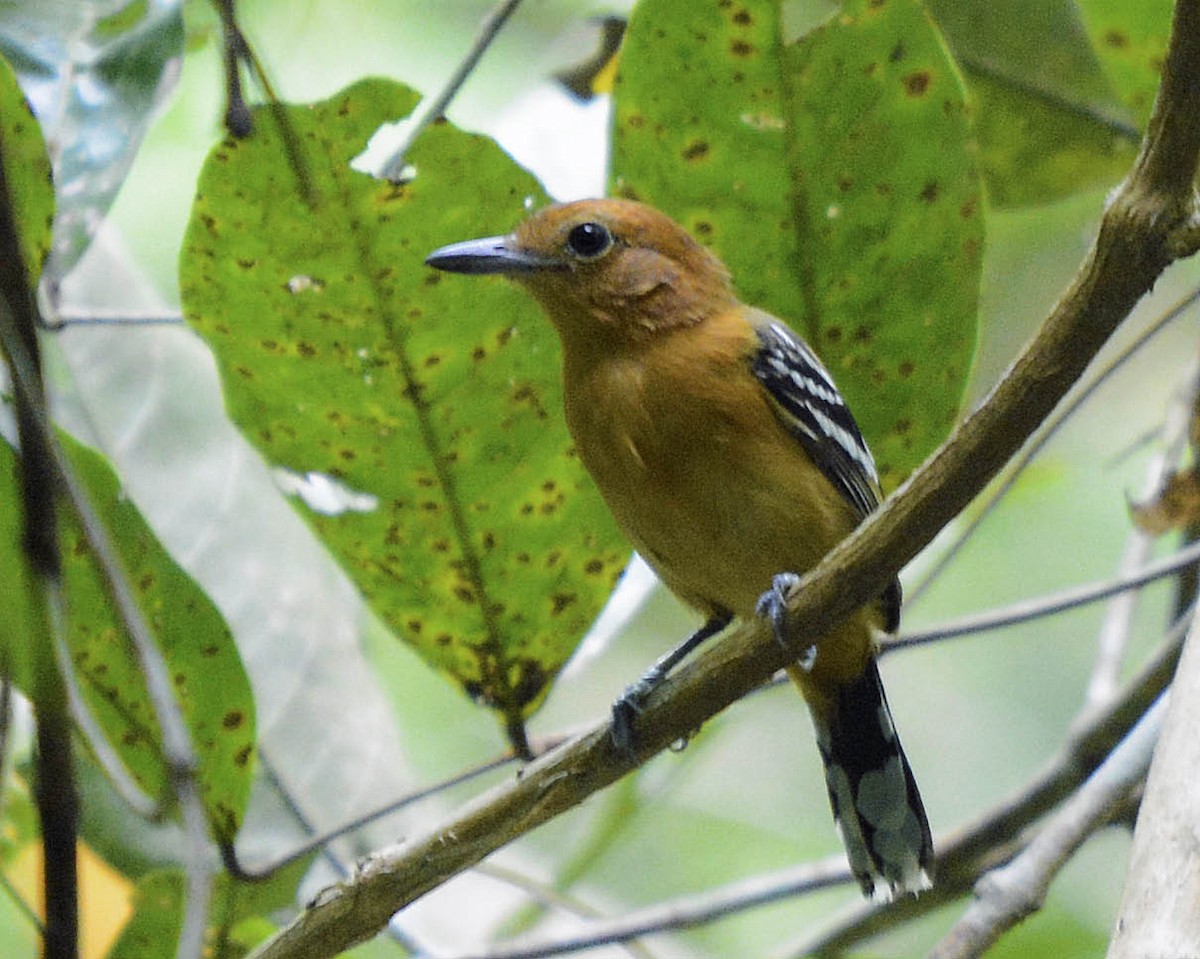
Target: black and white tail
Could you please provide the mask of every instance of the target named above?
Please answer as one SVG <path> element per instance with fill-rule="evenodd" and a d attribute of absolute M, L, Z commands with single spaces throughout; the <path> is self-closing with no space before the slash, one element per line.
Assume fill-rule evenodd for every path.
<path fill-rule="evenodd" d="M 931 833 L 918 788 L 895 729 L 876 663 L 873 658 L 859 679 L 840 687 L 825 709 L 812 709 L 833 813 L 844 842 L 853 873 L 867 896 L 889 900 L 897 893 L 917 893 L 931 886 L 928 871 L 933 853 Z"/>

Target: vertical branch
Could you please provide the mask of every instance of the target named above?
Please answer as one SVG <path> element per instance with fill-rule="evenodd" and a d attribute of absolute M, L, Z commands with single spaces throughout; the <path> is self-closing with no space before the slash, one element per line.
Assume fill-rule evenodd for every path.
<path fill-rule="evenodd" d="M 1137 822 L 1124 891 L 1107 959 L 1148 959 L 1152 957 L 1195 955 L 1200 937 L 1200 849 L 1195 838 L 1200 817 L 1200 792 L 1195 785 L 1200 763 L 1200 675 L 1200 611 L 1195 617 L 1177 670 L 1162 734 L 1155 752 Z"/>
<path fill-rule="evenodd" d="M 8 367 L 12 383 L 19 448 L 19 479 L 24 518 L 23 541 L 29 580 L 25 585 L 38 613 L 39 634 L 28 637 L 33 673 L 31 694 L 37 722 L 35 782 L 34 794 L 41 826 L 44 861 L 43 883 L 46 917 L 43 949 L 47 959 L 73 959 L 78 953 L 78 882 L 76 853 L 78 810 L 66 693 L 51 651 L 52 630 L 61 628 L 61 557 L 57 540 L 55 463 L 47 426 L 48 418 L 37 336 L 38 321 L 34 290 L 27 272 L 7 174 L 4 146 L 0 141 L 0 353 Z"/>

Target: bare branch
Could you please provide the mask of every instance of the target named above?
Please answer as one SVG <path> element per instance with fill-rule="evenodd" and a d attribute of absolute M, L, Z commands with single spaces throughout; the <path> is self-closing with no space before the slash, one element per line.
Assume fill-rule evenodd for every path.
<path fill-rule="evenodd" d="M 1095 371 L 1083 385 L 1073 389 L 1065 400 L 1042 424 L 1004 470 L 1002 478 L 989 490 L 981 503 L 977 503 L 970 519 L 960 525 L 953 540 L 924 572 L 919 581 L 905 590 L 906 608 L 911 608 L 952 562 L 982 524 L 1011 489 L 1027 467 L 1072 415 L 1114 374 L 1157 335 L 1200 300 L 1200 287 L 1184 296 Z"/>
<path fill-rule="evenodd" d="M 395 182 L 404 179 L 405 158 L 413 142 L 428 125 L 442 115 L 475 68 L 478 62 L 509 18 L 520 4 L 521 0 L 500 0 L 481 23 L 479 31 L 469 51 L 440 92 L 431 100 L 421 105 L 419 115 L 413 119 L 402 142 L 383 165 L 379 176 Z"/>
<path fill-rule="evenodd" d="M 925 915 L 969 892 L 982 872 L 1008 861 L 1029 842 L 1023 832 L 1075 790 L 1129 731 L 1169 684 L 1178 660 L 1184 634 L 1190 624 L 1190 616 L 1180 620 L 1157 653 L 1105 708 L 1092 708 L 1077 720 L 1061 749 L 1025 786 L 974 821 L 938 839 L 934 846 L 940 850 L 934 889 L 917 898 L 908 898 L 888 904 L 864 903 L 855 906 L 829 927 L 790 945 L 783 955 L 836 954 L 903 921 Z"/>
<path fill-rule="evenodd" d="M 1196 775 L 1200 765 L 1200 737 L 1196 736 L 1200 715 L 1200 618 L 1194 622 L 1173 685 L 1161 741 L 1155 753 L 1138 818 L 1123 897 L 1108 954 L 1109 959 L 1147 959 L 1151 957 L 1195 955 L 1200 936 L 1200 915 L 1195 906 L 1200 899 L 1200 853 L 1196 841 L 1196 823 L 1200 821 L 1200 793 L 1196 788 Z"/>
<path fill-rule="evenodd" d="M 1149 465 L 1142 495 L 1143 500 L 1152 497 L 1162 489 L 1187 444 L 1194 402 L 1200 379 L 1200 356 L 1194 354 L 1180 387 L 1164 418 L 1161 434 L 1162 449 Z M 1092 704 L 1104 701 L 1117 687 L 1121 664 L 1128 641 L 1138 597 L 1134 592 L 1116 596 L 1108 607 L 1097 642 L 1097 656 L 1086 692 L 1086 703 Z M 1135 526 L 1129 533 L 1117 572 L 1122 576 L 1142 566 L 1150 554 L 1155 537 Z"/>
<path fill-rule="evenodd" d="M 975 887 L 977 899 L 930 954 L 930 959 L 966 959 L 981 955 L 1006 931 L 1041 907 L 1051 881 L 1086 839 L 1110 820 L 1124 798 L 1137 790 L 1149 766 L 1166 708 L 1164 693 L 1080 789 L 1070 797 L 1019 855 L 1002 867 L 985 875 Z"/>
<path fill-rule="evenodd" d="M 1200 542 L 1196 542 L 1172 555 L 1109 579 L 1063 590 L 1047 596 L 1028 599 L 1003 607 L 969 615 L 922 630 L 914 630 L 883 641 L 880 650 L 882 654 L 946 639 L 1014 625 L 1068 610 L 1114 596 L 1137 595 L 1137 590 L 1156 580 L 1174 575 L 1200 562 Z M 1104 704 L 1112 693 L 1095 703 L 1089 698 L 1086 705 Z"/>

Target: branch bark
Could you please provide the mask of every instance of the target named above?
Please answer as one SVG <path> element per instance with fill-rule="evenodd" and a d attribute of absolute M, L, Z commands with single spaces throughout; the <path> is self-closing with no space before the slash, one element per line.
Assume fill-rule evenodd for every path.
<path fill-rule="evenodd" d="M 1179 0 L 1154 115 L 1132 173 L 1110 200 L 1095 243 L 1077 276 L 1033 340 L 991 394 L 890 500 L 804 579 L 789 604 L 796 627 L 788 650 L 781 649 L 767 626 L 749 622 L 682 669 L 651 698 L 639 719 L 640 761 L 654 755 L 763 682 L 839 621 L 866 603 L 985 487 L 1074 384 L 1096 353 L 1171 261 L 1195 251 L 1198 234 L 1192 185 L 1200 152 L 1200 0 Z M 579 803 L 634 768 L 611 744 L 607 721 L 524 768 L 516 778 L 475 799 L 435 829 L 369 857 L 351 879 L 320 894 L 305 911 L 256 952 L 257 959 L 332 956 L 382 929 L 392 914 L 502 846 Z"/>
<path fill-rule="evenodd" d="M 1200 762 L 1200 739 L 1196 736 L 1200 715 L 1200 612 L 1196 615 L 1173 683 L 1164 729 L 1154 756 L 1137 822 L 1123 896 L 1107 959 L 1150 959 L 1161 956 L 1191 956 L 1200 951 L 1200 912 L 1195 907 L 1200 898 L 1200 844 L 1196 841 L 1200 817 L 1200 793 L 1195 788 Z"/>

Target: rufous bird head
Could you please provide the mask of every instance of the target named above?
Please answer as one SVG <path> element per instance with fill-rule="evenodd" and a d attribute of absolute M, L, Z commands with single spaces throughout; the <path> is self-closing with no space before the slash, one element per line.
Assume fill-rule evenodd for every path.
<path fill-rule="evenodd" d="M 548 207 L 529 217 L 511 234 L 452 244 L 432 252 L 425 263 L 440 270 L 469 274 L 505 274 L 522 283 L 537 298 L 565 341 L 578 338 L 635 339 L 675 327 L 688 327 L 737 305 L 726 267 L 669 217 L 644 204 L 618 198 L 580 201 Z"/>

